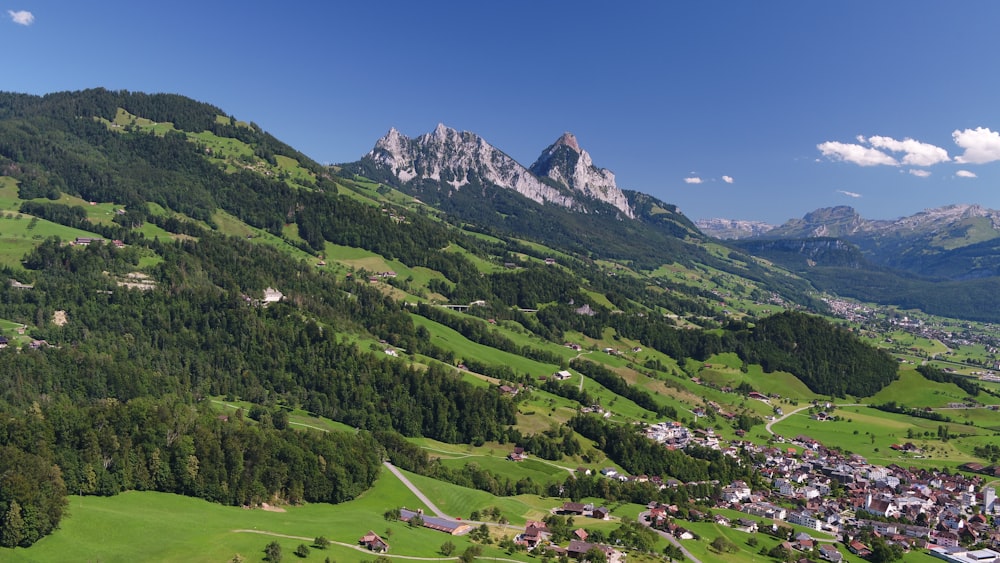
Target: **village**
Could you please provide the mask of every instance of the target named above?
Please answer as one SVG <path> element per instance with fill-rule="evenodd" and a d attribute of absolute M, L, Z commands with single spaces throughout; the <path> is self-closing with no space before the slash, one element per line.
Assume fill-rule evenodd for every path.
<path fill-rule="evenodd" d="M 708 431 L 693 432 L 676 422 L 662 422 L 646 427 L 646 437 L 673 449 L 697 443 L 736 458 L 753 459 L 764 483 L 756 488 L 743 481 L 710 484 L 714 492 L 711 498 L 693 499 L 693 503 L 683 507 L 650 502 L 639 521 L 657 531 L 679 547 L 698 537 L 687 527 L 687 522 L 709 521 L 753 535 L 759 533 L 778 538 L 785 553 L 835 562 L 845 560 L 845 551 L 862 558 L 873 558 L 873 540 L 902 553 L 923 549 L 938 558 L 959 563 L 1000 561 L 1000 529 L 991 522 L 1000 509 L 995 487 L 986 485 L 983 476 L 871 464 L 857 454 L 844 455 L 804 435 L 782 441 L 786 447 L 760 445 L 745 441 L 722 442 Z M 588 542 L 587 521 L 616 519 L 608 507 L 569 500 L 551 510 L 551 514 L 575 519 L 574 529 L 567 545 L 557 545 L 546 522 L 529 520 L 512 541 L 523 550 L 582 560 L 596 548 L 611 563 L 624 561 L 626 554 L 622 547 Z M 486 523 L 428 516 L 419 511 L 401 509 L 400 519 L 451 535 L 465 535 Z M 599 471 L 600 477 L 626 483 L 652 483 L 661 489 L 697 485 L 653 476 L 627 475 L 611 466 Z M 358 541 L 363 546 L 382 553 L 389 549 L 388 543 L 372 531 Z M 513 462 L 524 461 L 530 453 L 516 446 L 507 457 Z M 989 473 L 976 463 L 961 468 L 974 473 Z M 579 477 L 592 475 L 589 469 L 578 468 Z M 908 444 L 899 444 L 896 449 L 905 450 Z"/>

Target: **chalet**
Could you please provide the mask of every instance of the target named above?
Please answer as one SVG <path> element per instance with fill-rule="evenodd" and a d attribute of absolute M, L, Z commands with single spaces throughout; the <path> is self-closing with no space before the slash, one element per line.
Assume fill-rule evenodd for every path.
<path fill-rule="evenodd" d="M 857 540 L 853 540 L 848 544 L 848 548 L 850 552 L 860 557 L 865 558 L 873 553 L 868 546 L 861 542 Z"/>
<path fill-rule="evenodd" d="M 507 457 L 508 460 L 518 462 L 522 461 L 528 457 L 523 447 L 515 447 Z"/>
<path fill-rule="evenodd" d="M 758 530 L 758 522 L 754 520 L 740 517 L 736 522 L 735 528 L 741 531 L 749 533 L 756 533 Z"/>
<path fill-rule="evenodd" d="M 577 559 L 582 559 L 586 553 L 592 549 L 596 548 L 603 551 L 608 561 L 612 561 L 614 552 L 612 548 L 598 544 L 594 544 L 578 540 L 571 540 L 569 545 L 567 548 L 567 556 Z"/>
<path fill-rule="evenodd" d="M 606 520 L 610 519 L 610 510 L 605 507 L 595 508 L 592 512 L 592 517 L 597 519 Z"/>
<path fill-rule="evenodd" d="M 370 531 L 359 539 L 359 544 L 374 552 L 382 553 L 387 552 L 389 548 L 389 544 L 374 532 L 370 530 Z"/>
<path fill-rule="evenodd" d="M 9 343 L 8 339 L 4 336 L 0 336 L 0 349 L 6 348 L 7 347 Z"/>
<path fill-rule="evenodd" d="M 528 521 L 525 528 L 525 531 L 515 538 L 515 541 L 525 545 L 528 549 L 532 549 L 542 542 L 550 537 L 550 533 L 547 527 L 544 523 L 535 521 Z"/>
<path fill-rule="evenodd" d="M 589 536 L 588 532 L 582 528 L 577 528 L 579 529 L 574 530 L 573 535 L 580 541 L 585 541 Z"/>
<path fill-rule="evenodd" d="M 561 370 L 552 375 L 556 380 L 566 380 L 571 379 L 572 375 L 569 371 Z"/>
<path fill-rule="evenodd" d="M 554 265 L 556 262 L 557 261 L 553 258 L 549 257 L 544 259 L 544 263 L 547 265 Z"/>
<path fill-rule="evenodd" d="M 769 398 L 765 395 L 755 391 L 748 393 L 748 398 L 759 400 L 765 402 L 769 402 Z"/>
<path fill-rule="evenodd" d="M 800 551 L 809 552 L 813 550 L 815 546 L 815 541 L 812 539 L 801 539 L 803 540 L 798 540 L 793 544 L 795 548 Z"/>
<path fill-rule="evenodd" d="M 583 515 L 586 512 L 585 505 L 581 503 L 571 502 L 565 502 L 559 510 L 560 513 L 565 514 Z"/>

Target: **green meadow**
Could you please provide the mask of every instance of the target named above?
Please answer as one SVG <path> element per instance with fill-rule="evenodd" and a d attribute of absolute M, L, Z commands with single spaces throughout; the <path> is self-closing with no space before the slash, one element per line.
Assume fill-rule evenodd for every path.
<path fill-rule="evenodd" d="M 839 416 L 841 420 L 818 421 L 811 418 L 807 410 L 796 413 L 775 424 L 772 429 L 789 440 L 802 434 L 828 445 L 836 445 L 847 451 L 864 456 L 870 463 L 881 465 L 896 463 L 928 468 L 943 467 L 953 468 L 976 459 L 955 447 L 954 440 L 943 442 L 937 439 L 937 428 L 944 425 L 954 437 L 963 434 L 984 435 L 993 433 L 980 428 L 954 423 L 943 423 L 931 420 L 884 412 L 866 406 L 845 406 L 836 408 L 831 414 Z M 891 450 L 890 445 L 911 442 L 925 451 L 920 457 Z"/>
<path fill-rule="evenodd" d="M 962 402 L 969 397 L 967 393 L 954 384 L 929 381 L 913 368 L 906 368 L 899 371 L 900 378 L 871 397 L 867 401 L 874 404 L 878 404 L 894 401 L 898 404 L 914 407 L 942 407 L 954 402 Z M 996 403 L 998 399 L 982 394 L 976 399 L 988 403 Z"/>
<path fill-rule="evenodd" d="M 331 545 L 328 550 L 311 549 L 306 561 L 322 561 L 327 557 L 340 562 L 371 561 L 375 556 L 367 551 L 354 548 L 359 538 L 371 529 L 391 543 L 390 554 L 424 558 L 442 558 L 437 549 L 446 541 L 453 541 L 459 553 L 472 543 L 465 536 L 453 537 L 424 528 L 414 529 L 401 522 L 388 522 L 382 517 L 385 511 L 394 507 L 426 508 L 400 481 L 386 470 L 375 486 L 357 499 L 339 505 L 317 504 L 283 507 L 280 512 L 224 506 L 198 499 L 163 493 L 127 492 L 111 497 L 70 497 L 68 511 L 59 530 L 28 548 L 0 549 L 0 559 L 13 562 L 83 561 L 122 562 L 142 561 L 213 562 L 229 561 L 238 553 L 250 561 L 261 561 L 265 545 L 278 540 L 287 561 L 293 559 L 293 552 L 299 544 L 311 545 L 314 538 L 322 536 L 345 545 Z M 498 505 L 504 513 L 544 514 L 549 504 L 536 497 L 498 499 L 487 494 L 441 483 L 430 493 L 433 501 L 450 498 L 464 506 L 485 508 Z M 483 557 L 512 558 L 494 546 L 485 546 Z M 525 555 L 513 555 L 517 559 L 526 560 Z"/>

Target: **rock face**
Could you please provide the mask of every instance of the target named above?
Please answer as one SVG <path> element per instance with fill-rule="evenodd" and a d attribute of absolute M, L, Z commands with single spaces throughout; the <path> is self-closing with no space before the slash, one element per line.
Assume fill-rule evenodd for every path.
<path fill-rule="evenodd" d="M 624 193 L 616 185 L 614 174 L 609 170 L 596 167 L 588 153 L 580 148 L 574 135 L 566 132 L 557 141 L 545 149 L 536 161 L 529 169 L 536 176 L 548 178 L 588 197 L 606 202 L 617 208 L 630 218 L 634 216 Z"/>
<path fill-rule="evenodd" d="M 373 149 L 363 158 L 370 163 L 389 172 L 403 183 L 419 180 L 433 181 L 456 190 L 473 183 L 493 185 L 512 190 L 538 203 L 551 203 L 583 212 L 587 212 L 586 199 L 595 199 L 612 205 L 631 218 L 633 214 L 625 196 L 615 184 L 612 172 L 594 167 L 589 155 L 580 149 L 572 135 L 567 134 L 545 151 L 535 164 L 546 173 L 537 175 L 474 133 L 462 132 L 439 124 L 433 132 L 411 139 L 394 129 L 378 141 Z M 555 185 L 540 180 L 539 176 L 551 177 Z"/>

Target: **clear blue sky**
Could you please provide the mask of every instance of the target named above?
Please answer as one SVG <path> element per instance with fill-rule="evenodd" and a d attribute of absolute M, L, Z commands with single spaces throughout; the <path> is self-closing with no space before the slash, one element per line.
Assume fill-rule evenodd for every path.
<path fill-rule="evenodd" d="M 690 218 L 726 217 L 780 222 L 824 206 L 851 204 L 866 218 L 892 218 L 951 203 L 976 203 L 1000 209 L 1000 48 L 997 37 L 1000 2 L 883 1 L 573 2 L 507 0 L 503 2 L 327 2 L 103 1 L 2 0 L 0 89 L 37 94 L 94 87 L 183 94 L 216 105 L 238 118 L 252 121 L 322 163 L 357 161 L 392 126 L 411 137 L 430 131 L 439 123 L 478 134 L 526 166 L 565 131 L 573 132 L 597 165 L 613 170 L 621 187 L 647 192 L 679 206 Z"/>

